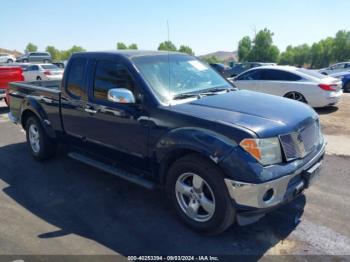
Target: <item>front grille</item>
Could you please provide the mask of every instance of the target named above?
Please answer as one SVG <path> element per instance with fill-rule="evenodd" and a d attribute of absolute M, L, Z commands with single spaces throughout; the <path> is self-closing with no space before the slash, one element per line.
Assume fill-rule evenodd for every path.
<path fill-rule="evenodd" d="M 298 132 L 296 132 L 285 135 L 280 136 L 280 140 L 282 145 L 283 150 L 287 160 L 288 161 L 299 158 L 302 158 L 311 153 L 320 142 L 320 128 L 319 121 L 317 120 L 302 129 Z"/>

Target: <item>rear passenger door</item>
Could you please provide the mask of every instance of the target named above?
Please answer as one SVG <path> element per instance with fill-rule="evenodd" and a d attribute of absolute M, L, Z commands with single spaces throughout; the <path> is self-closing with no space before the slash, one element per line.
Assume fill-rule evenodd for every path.
<path fill-rule="evenodd" d="M 289 92 L 292 91 L 300 91 L 298 90 L 297 90 L 299 85 L 295 83 L 303 78 L 297 75 L 290 72 L 285 71 L 276 69 L 261 69 L 261 81 L 260 92 L 262 92 L 270 94 L 279 96 L 283 96 Z"/>
<path fill-rule="evenodd" d="M 73 58 L 66 69 L 66 74 L 63 80 L 63 85 L 61 97 L 61 109 L 63 122 L 63 126 L 66 133 L 71 136 L 79 138 L 84 140 L 86 137 L 86 130 L 91 128 L 88 119 L 90 113 L 86 112 L 87 108 L 87 93 L 88 71 L 88 67 L 89 63 L 87 58 L 75 57 L 77 58 Z"/>

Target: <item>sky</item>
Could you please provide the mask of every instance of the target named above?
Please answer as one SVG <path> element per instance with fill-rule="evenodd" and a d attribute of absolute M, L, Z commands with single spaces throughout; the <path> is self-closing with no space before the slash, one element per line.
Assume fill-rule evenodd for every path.
<path fill-rule="evenodd" d="M 47 45 L 52 45 L 59 49 L 67 49 L 74 45 L 79 45 L 90 51 L 107 50 L 115 50 L 117 42 L 134 43 L 138 44 L 139 49 L 154 50 L 158 48 L 159 43 L 168 39 L 167 30 L 167 20 L 169 24 L 169 38 L 178 47 L 183 44 L 191 47 L 197 56 L 217 51 L 236 51 L 239 40 L 246 35 L 253 37 L 255 32 L 267 27 L 274 33 L 273 42 L 283 51 L 287 45 L 310 44 L 328 36 L 334 36 L 339 29 L 350 30 L 349 14 L 350 6 L 350 0 L 251 0 L 247 1 L 225 0 L 96 0 L 0 0 L 0 47 L 23 52 L 28 42 L 32 42 L 38 46 L 39 51 L 44 51 Z"/>

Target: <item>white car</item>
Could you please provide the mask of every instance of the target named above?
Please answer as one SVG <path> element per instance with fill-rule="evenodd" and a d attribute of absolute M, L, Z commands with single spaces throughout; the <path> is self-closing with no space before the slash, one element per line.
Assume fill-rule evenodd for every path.
<path fill-rule="evenodd" d="M 23 71 L 23 74 L 25 81 L 29 81 L 48 80 L 61 80 L 63 76 L 63 70 L 55 65 L 51 64 L 33 64 L 29 66 Z"/>
<path fill-rule="evenodd" d="M 15 60 L 16 62 L 16 60 L 15 56 L 14 56 L 10 54 L 4 53 L 0 53 L 0 63 L 13 63 Z"/>
<path fill-rule="evenodd" d="M 239 75 L 231 80 L 238 89 L 244 89 L 280 96 L 300 101 L 308 104 L 313 107 L 324 107 L 338 104 L 341 100 L 342 94 L 342 82 L 338 79 L 329 76 L 323 75 L 317 72 L 301 68 L 289 66 L 264 66 L 251 69 Z"/>
<path fill-rule="evenodd" d="M 350 69 L 350 62 L 341 62 L 343 63 L 338 63 L 331 66 L 327 68 L 321 69 L 318 72 L 322 73 L 320 74 L 328 75 L 345 71 L 349 71 Z"/>

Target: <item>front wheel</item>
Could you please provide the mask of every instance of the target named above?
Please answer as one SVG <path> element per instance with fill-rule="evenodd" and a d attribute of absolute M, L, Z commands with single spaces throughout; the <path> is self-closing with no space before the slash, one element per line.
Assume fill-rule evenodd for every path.
<path fill-rule="evenodd" d="M 346 92 L 350 92 L 350 80 L 344 87 L 344 91 Z"/>
<path fill-rule="evenodd" d="M 213 163 L 201 156 L 196 154 L 190 154 L 176 161 L 171 167 L 168 173 L 166 188 L 168 196 L 178 215 L 184 223 L 193 229 L 208 234 L 218 234 L 224 231 L 234 222 L 235 212 L 232 201 L 227 190 L 222 173 Z"/>
<path fill-rule="evenodd" d="M 56 144 L 45 132 L 41 124 L 37 118 L 33 116 L 34 117 L 29 117 L 26 123 L 26 132 L 27 144 L 30 150 L 33 157 L 39 160 L 43 160 L 51 158 L 55 154 L 56 150 Z"/>

